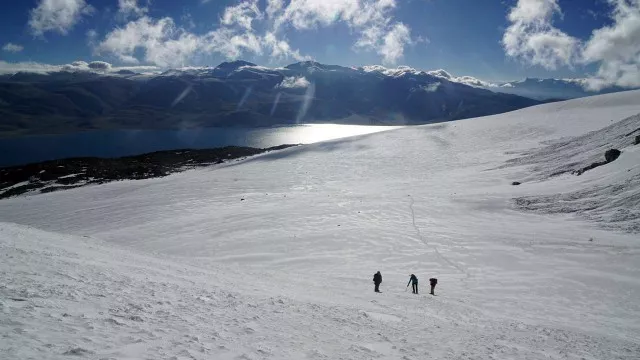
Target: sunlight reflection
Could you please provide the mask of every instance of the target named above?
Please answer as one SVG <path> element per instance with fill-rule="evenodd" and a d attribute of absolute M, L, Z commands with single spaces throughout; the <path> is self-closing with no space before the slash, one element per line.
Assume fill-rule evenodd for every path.
<path fill-rule="evenodd" d="M 296 119 L 296 124 L 300 124 L 301 121 L 305 116 L 308 111 L 311 104 L 314 98 L 315 94 L 315 84 L 311 83 L 307 88 L 306 92 L 304 96 L 304 100 L 301 106 L 300 110 Z"/>
<path fill-rule="evenodd" d="M 272 115 L 274 114 L 280 99 L 282 93 L 280 92 L 278 92 L 274 100 L 274 102 L 270 112 L 270 116 L 274 116 Z"/>
<path fill-rule="evenodd" d="M 252 91 L 252 87 L 248 87 L 245 92 L 240 102 L 238 103 L 237 108 L 236 110 L 240 110 L 250 95 Z"/>
<path fill-rule="evenodd" d="M 182 92 L 182 93 L 177 96 L 176 99 L 172 102 L 171 107 L 173 107 L 179 103 L 181 101 L 190 93 L 193 88 L 193 87 L 190 83 Z"/>

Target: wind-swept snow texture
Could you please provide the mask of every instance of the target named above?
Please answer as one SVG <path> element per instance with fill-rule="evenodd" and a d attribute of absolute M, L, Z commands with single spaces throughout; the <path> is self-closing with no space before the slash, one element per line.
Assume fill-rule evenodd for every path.
<path fill-rule="evenodd" d="M 640 111 L 640 92 L 633 91 L 544 105 L 496 116 L 403 129 L 289 149 L 210 169 L 193 170 L 157 179 L 113 183 L 0 201 L 0 358 L 15 359 L 139 359 L 636 359 L 640 358 L 640 244 L 632 217 L 618 223 L 610 219 L 636 210 L 640 148 L 617 138 Z M 554 174 L 555 169 L 572 169 L 607 149 L 609 140 L 623 151 L 618 160 L 580 175 Z M 404 292 L 410 273 L 420 277 L 421 295 Z M 373 293 L 372 275 L 379 269 L 383 274 L 382 294 Z M 597 188 L 618 187 L 610 203 Z M 439 278 L 435 297 L 428 295 L 428 278 Z M 524 211 L 515 199 L 529 199 L 536 206 Z M 595 209 L 582 207 L 591 200 Z"/>
<path fill-rule="evenodd" d="M 598 222 L 605 227 L 640 234 L 640 146 L 634 146 L 635 134 L 640 132 L 640 115 L 635 115 L 599 130 L 592 131 L 580 136 L 551 141 L 544 147 L 525 152 L 524 156 L 509 161 L 509 166 L 518 165 L 533 165 L 530 169 L 530 175 L 524 178 L 531 181 L 543 181 L 552 177 L 575 173 L 594 163 L 605 163 L 605 152 L 610 149 L 623 149 L 623 154 L 616 163 L 590 170 L 582 174 L 586 177 L 584 185 L 550 195 L 536 195 L 517 198 L 515 203 L 523 209 L 546 213 L 574 213 Z M 568 180 L 564 177 L 560 182 Z"/>

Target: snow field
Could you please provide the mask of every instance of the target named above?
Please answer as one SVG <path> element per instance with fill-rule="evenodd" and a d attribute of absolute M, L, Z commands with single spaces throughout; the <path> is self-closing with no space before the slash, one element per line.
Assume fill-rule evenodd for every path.
<path fill-rule="evenodd" d="M 617 161 L 579 176 L 534 177 L 535 167 L 556 166 L 542 155 L 525 164 L 505 164 L 562 137 L 577 137 L 640 113 L 637 90 L 540 106 L 489 117 L 403 129 L 299 147 L 263 155 L 227 166 L 189 171 L 159 179 L 120 182 L 0 201 L 1 285 L 0 352 L 14 358 L 67 358 L 69 350 L 87 358 L 264 359 L 424 359 L 636 359 L 640 357 L 640 276 L 638 237 L 624 223 L 589 221 L 588 213 L 548 211 L 521 211 L 512 199 L 525 197 L 546 198 L 560 193 L 579 192 L 578 199 L 606 201 L 606 193 L 593 196 L 589 189 L 608 186 L 612 182 L 630 184 L 624 190 L 637 193 L 638 149 L 628 146 Z M 422 295 L 415 296 L 404 290 L 410 273 L 419 276 Z M 633 203 L 623 202 L 598 214 L 604 217 L 632 209 Z M 382 294 L 374 294 L 371 278 L 376 270 L 383 272 Z M 428 277 L 438 277 L 437 297 L 428 296 Z M 512 181 L 526 180 L 521 186 L 510 186 Z"/>

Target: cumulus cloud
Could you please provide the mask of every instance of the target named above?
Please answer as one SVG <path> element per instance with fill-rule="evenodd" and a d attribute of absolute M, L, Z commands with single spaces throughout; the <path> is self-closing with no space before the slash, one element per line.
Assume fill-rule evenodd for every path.
<path fill-rule="evenodd" d="M 93 70 L 104 71 L 108 71 L 110 70 L 112 66 L 110 63 L 102 61 L 93 61 L 88 64 L 88 68 Z"/>
<path fill-rule="evenodd" d="M 579 41 L 554 27 L 552 23 L 554 16 L 561 16 L 562 12 L 556 0 L 519 0 L 516 6 L 512 8 L 508 15 L 508 19 L 511 23 L 503 35 L 502 43 L 507 55 L 511 57 L 520 59 L 528 63 L 541 66 L 548 69 L 556 69 L 560 66 L 573 64 L 578 53 L 579 47 Z"/>
<path fill-rule="evenodd" d="M 412 44 L 410 29 L 405 25 L 401 23 L 397 23 L 388 31 L 384 37 L 381 45 L 377 49 L 378 54 L 382 55 L 383 59 L 382 60 L 384 64 L 395 64 L 403 57 L 405 45 Z"/>
<path fill-rule="evenodd" d="M 270 18 L 274 18 L 274 16 L 284 8 L 284 1 L 282 0 L 267 0 L 267 4 L 266 13 L 269 19 Z"/>
<path fill-rule="evenodd" d="M 15 53 L 20 52 L 25 49 L 24 48 L 24 47 L 20 45 L 9 42 L 10 43 L 5 44 L 2 48 L 3 51 Z"/>
<path fill-rule="evenodd" d="M 314 0 L 293 0 L 285 7 L 282 1 L 270 0 L 267 8 L 269 16 L 273 19 L 276 31 L 282 28 L 291 27 L 297 30 L 306 30 L 332 26 L 338 23 L 345 23 L 358 37 L 354 45 L 356 49 L 372 50 L 382 56 L 383 64 L 394 64 L 403 56 L 405 48 L 413 43 L 410 28 L 405 24 L 393 21 L 392 12 L 396 7 L 396 0 L 354 0 L 336 1 Z"/>
<path fill-rule="evenodd" d="M 265 47 L 269 50 L 269 54 L 271 59 L 278 60 L 284 60 L 288 58 L 292 58 L 299 61 L 305 60 L 309 60 L 311 58 L 308 56 L 304 56 L 300 54 L 299 50 L 293 50 L 290 46 L 288 42 L 282 39 L 278 39 L 274 33 L 268 32 L 263 38 L 263 43 Z"/>
<path fill-rule="evenodd" d="M 83 16 L 92 14 L 95 10 L 92 6 L 87 4 L 85 0 L 40 0 L 36 8 L 32 9 L 30 13 L 28 25 L 32 33 L 37 36 L 40 36 L 47 32 L 51 31 L 66 35 L 80 20 Z"/>
<path fill-rule="evenodd" d="M 311 85 L 309 81 L 304 77 L 285 77 L 282 82 L 275 87 L 279 88 L 306 88 L 310 86 Z"/>
<path fill-rule="evenodd" d="M 143 61 L 161 66 L 179 66 L 196 56 L 216 54 L 231 59 L 255 55 L 266 56 L 274 61 L 282 61 L 287 59 L 306 60 L 310 58 L 291 46 L 285 35 L 287 30 L 302 31 L 345 23 L 357 37 L 354 48 L 374 52 L 380 55 L 383 63 L 392 64 L 401 59 L 407 46 L 414 43 L 409 26 L 399 22 L 394 22 L 391 14 L 396 6 L 396 0 L 292 0 L 288 2 L 281 0 L 240 0 L 237 4 L 225 7 L 220 17 L 218 29 L 202 34 L 196 34 L 176 25 L 172 18 L 153 19 L 139 12 L 140 17 L 110 32 L 95 47 L 96 53 L 114 56 L 121 61 L 135 63 Z M 126 2 L 131 9 L 138 8 L 136 1 L 120 0 L 121 9 Z"/>
<path fill-rule="evenodd" d="M 118 14 L 122 19 L 126 19 L 130 17 L 139 17 L 145 15 L 148 11 L 148 7 L 144 7 L 139 5 L 137 0 L 118 0 Z"/>
<path fill-rule="evenodd" d="M 610 85 L 616 85 L 624 87 L 640 87 L 640 0 L 609 0 L 613 8 L 612 16 L 613 24 L 594 31 L 585 45 L 582 57 L 583 63 L 600 63 L 599 68 L 595 76 L 587 81 L 587 86 L 592 89 L 597 90 Z"/>
<path fill-rule="evenodd" d="M 231 6 L 226 8 L 220 20 L 221 26 L 215 30 L 204 34 L 197 35 L 177 26 L 172 18 L 168 17 L 157 20 L 144 16 L 110 32 L 105 37 L 95 48 L 97 54 L 114 56 L 121 61 L 129 63 L 138 63 L 142 61 L 164 67 L 182 66 L 198 55 L 218 54 L 228 59 L 236 59 L 249 54 L 260 55 L 265 53 L 275 60 L 282 60 L 290 58 L 298 60 L 306 59 L 298 50 L 292 49 L 288 42 L 283 38 L 274 33 L 268 31 L 261 35 L 253 31 L 253 22 L 262 19 L 263 15 L 258 6 L 257 0 L 243 1 L 235 6 Z"/>
<path fill-rule="evenodd" d="M 519 0 L 507 16 L 511 24 L 505 32 L 502 41 L 506 54 L 511 57 L 520 59 L 532 65 L 539 65 L 551 70 L 563 66 L 596 64 L 598 69 L 595 75 L 581 81 L 588 89 L 597 90 L 611 86 L 632 87 L 640 87 L 640 0 L 608 0 L 612 10 L 610 16 L 612 23 L 599 29 L 594 30 L 589 39 L 584 42 L 565 33 L 553 26 L 553 17 L 563 15 L 557 0 Z"/>
<path fill-rule="evenodd" d="M 200 39 L 195 35 L 177 27 L 172 19 L 167 17 L 157 20 L 144 16 L 134 21 L 129 22 L 125 27 L 116 29 L 109 33 L 97 47 L 96 52 L 100 54 L 110 54 L 115 56 L 121 61 L 127 63 L 138 63 L 139 59 L 135 55 L 137 50 L 142 52 L 144 61 L 164 67 L 184 65 L 199 48 Z"/>
<path fill-rule="evenodd" d="M 206 53 L 216 53 L 221 55 L 228 59 L 237 59 L 247 53 L 262 55 L 262 43 L 260 38 L 252 32 L 242 32 L 238 33 L 231 29 L 225 28 L 221 28 L 207 34 L 201 38 L 201 49 Z"/>
<path fill-rule="evenodd" d="M 245 0 L 237 5 L 226 7 L 221 20 L 221 24 L 228 26 L 232 26 L 237 25 L 246 30 L 252 30 L 253 26 L 252 24 L 254 20 L 258 20 L 262 18 L 262 14 L 258 7 L 258 0 Z"/>

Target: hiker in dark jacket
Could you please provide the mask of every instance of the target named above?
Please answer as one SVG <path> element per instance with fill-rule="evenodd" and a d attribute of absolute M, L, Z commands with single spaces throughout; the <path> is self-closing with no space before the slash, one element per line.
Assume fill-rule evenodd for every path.
<path fill-rule="evenodd" d="M 431 295 L 435 295 L 434 292 L 435 287 L 437 283 L 437 279 L 435 278 L 431 278 L 429 279 L 430 281 L 431 290 L 430 293 Z"/>
<path fill-rule="evenodd" d="M 373 280 L 375 287 L 375 292 L 380 292 L 379 289 L 379 285 L 380 285 L 382 281 L 382 277 L 380 271 L 374 274 L 373 279 Z"/>
<path fill-rule="evenodd" d="M 412 284 L 412 291 L 414 294 L 418 294 L 418 278 L 413 274 L 411 274 L 407 287 L 410 285 L 408 284 Z"/>

